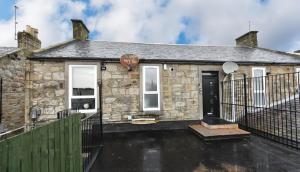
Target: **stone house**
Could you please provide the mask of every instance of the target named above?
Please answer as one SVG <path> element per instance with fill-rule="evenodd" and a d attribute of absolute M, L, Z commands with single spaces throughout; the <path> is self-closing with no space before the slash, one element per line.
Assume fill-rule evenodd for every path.
<path fill-rule="evenodd" d="M 30 71 L 28 77 L 29 89 L 29 106 L 36 105 L 43 109 L 42 118 L 56 118 L 56 112 L 65 109 L 78 109 L 82 112 L 91 113 L 96 112 L 102 101 L 103 119 L 105 123 L 126 123 L 137 116 L 146 115 L 158 115 L 161 121 L 190 121 L 199 120 L 206 116 L 219 116 L 222 111 L 220 104 L 221 88 L 220 82 L 226 77 L 221 65 L 229 61 L 236 62 L 240 66 L 235 75 L 239 78 L 243 73 L 250 77 L 261 76 L 268 74 L 295 72 L 300 70 L 300 56 L 258 47 L 257 31 L 251 31 L 236 39 L 236 46 L 209 46 L 154 44 L 96 41 L 88 40 L 89 31 L 81 20 L 72 20 L 73 28 L 73 40 L 35 52 L 30 58 Z M 139 65 L 129 70 L 120 64 L 120 57 L 125 54 L 133 54 L 139 57 Z"/>
<path fill-rule="evenodd" d="M 300 71 L 300 59 L 298 55 L 275 51 L 258 47 L 257 32 L 252 31 L 236 39 L 237 46 L 209 46 L 154 44 L 96 41 L 88 40 L 89 31 L 81 20 L 72 20 L 73 28 L 73 39 L 41 50 L 41 43 L 37 36 L 37 30 L 29 27 L 25 31 L 18 33 L 18 48 L 0 48 L 0 56 L 1 78 L 3 78 L 2 125 L 8 128 L 20 127 L 28 120 L 29 107 L 36 106 L 42 109 L 40 120 L 56 119 L 56 113 L 65 109 L 75 109 L 85 113 L 95 113 L 100 106 L 103 111 L 103 119 L 105 123 L 129 123 L 133 119 L 142 116 L 156 116 L 162 121 L 182 121 L 191 122 L 200 120 L 207 116 L 218 116 L 223 112 L 220 104 L 222 92 L 221 83 L 228 76 L 223 72 L 222 65 L 226 62 L 231 61 L 238 64 L 239 68 L 235 73 L 235 77 L 241 77 L 244 73 L 249 77 L 280 73 L 284 73 Z M 120 56 L 133 54 L 139 58 L 139 64 L 130 70 L 120 64 Z"/>
<path fill-rule="evenodd" d="M 37 49 L 41 48 L 41 41 L 37 37 L 37 30 L 28 26 L 27 26 L 26 30 L 18 33 L 18 47 L 0 47 L 0 76 L 2 81 L 1 88 L 1 93 L 0 122 L 0 133 L 9 130 L 18 128 L 24 126 L 27 117 L 27 113 L 26 109 L 29 109 L 25 104 L 29 102 L 26 98 L 28 94 L 26 87 L 26 75 L 29 70 L 29 62 L 27 58 L 30 56 L 30 52 Z"/>

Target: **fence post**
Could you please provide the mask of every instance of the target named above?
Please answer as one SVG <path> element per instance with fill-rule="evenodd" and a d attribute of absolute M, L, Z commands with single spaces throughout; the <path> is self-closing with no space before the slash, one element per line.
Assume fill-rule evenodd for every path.
<path fill-rule="evenodd" d="M 244 74 L 244 102 L 245 100 L 244 104 L 245 116 L 245 123 L 247 129 L 248 127 L 248 121 L 247 106 L 247 81 L 246 74 Z"/>

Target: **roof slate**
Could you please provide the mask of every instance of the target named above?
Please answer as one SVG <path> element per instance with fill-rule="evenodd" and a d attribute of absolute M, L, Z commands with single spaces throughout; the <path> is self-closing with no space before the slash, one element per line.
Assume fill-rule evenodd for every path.
<path fill-rule="evenodd" d="M 0 47 L 0 57 L 5 56 L 5 55 L 13 53 L 20 50 L 20 48 L 14 47 Z"/>
<path fill-rule="evenodd" d="M 218 46 L 208 46 L 186 45 L 151 44 L 118 42 L 94 41 L 86 40 L 88 41 L 71 41 L 65 44 L 38 52 L 33 55 L 32 59 L 99 59 L 99 60 L 103 59 L 117 60 L 124 54 L 135 54 L 142 60 L 173 61 L 188 61 L 211 62 L 215 62 L 222 63 L 227 61 L 231 61 L 241 63 L 271 63 L 294 64 L 300 64 L 300 56 L 290 54 L 261 48 Z"/>

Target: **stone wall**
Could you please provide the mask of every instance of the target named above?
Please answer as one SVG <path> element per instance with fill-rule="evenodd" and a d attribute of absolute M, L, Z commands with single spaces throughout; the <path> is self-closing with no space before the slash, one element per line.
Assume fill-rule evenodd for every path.
<path fill-rule="evenodd" d="M 195 120 L 200 119 L 199 108 L 199 91 L 198 87 L 199 83 L 198 66 L 196 65 L 167 65 L 167 70 L 162 70 L 162 90 L 163 114 L 162 118 L 168 120 Z"/>
<path fill-rule="evenodd" d="M 56 118 L 56 112 L 66 109 L 65 102 L 65 96 L 66 92 L 65 90 L 66 86 L 65 81 L 65 63 L 63 62 L 36 61 L 31 61 L 31 70 L 30 74 L 28 78 L 29 82 L 28 88 L 30 93 L 29 92 L 30 100 L 29 107 L 36 105 L 42 110 L 42 115 L 40 120 L 47 119 L 51 119 Z"/>
<path fill-rule="evenodd" d="M 104 121 L 109 122 L 115 122 L 126 121 L 128 115 L 139 115 L 139 108 L 140 82 L 139 67 L 133 69 L 133 71 L 127 71 L 127 69 L 116 63 L 111 63 L 106 65 L 107 69 L 104 71 L 102 71 L 102 80 L 103 88 L 102 86 L 103 108 L 103 117 Z"/>
<path fill-rule="evenodd" d="M 201 71 L 219 71 L 220 80 L 223 80 L 224 74 L 222 72 L 221 65 L 194 65 L 168 64 L 167 69 L 163 69 L 163 64 L 153 64 L 160 66 L 161 96 L 161 112 L 154 112 L 159 114 L 161 120 L 197 120 L 201 119 L 202 108 L 202 96 L 200 91 L 201 83 Z M 106 63 L 106 69 L 98 73 L 99 77 L 99 81 L 102 77 L 102 82 L 103 118 L 105 123 L 124 122 L 128 122 L 128 116 L 133 116 L 145 114 L 152 112 L 143 112 L 142 107 L 141 67 L 149 64 L 141 64 L 132 71 L 129 71 L 118 63 Z M 37 105 L 42 108 L 43 115 L 41 119 L 56 118 L 56 112 L 67 108 L 67 102 L 68 72 L 65 71 L 65 65 L 75 63 L 71 61 L 67 63 L 63 62 L 37 61 L 31 61 L 31 71 L 29 79 L 30 99 L 30 106 Z M 285 73 L 295 71 L 296 66 L 267 66 L 266 71 L 272 73 Z M 243 73 L 246 73 L 248 77 L 252 75 L 252 66 L 241 65 L 236 75 L 237 78 L 241 78 Z M 88 64 L 97 64 L 100 62 L 90 63 Z"/>
<path fill-rule="evenodd" d="M 128 121 L 128 115 L 132 115 L 132 116 L 150 113 L 160 113 L 160 120 L 191 120 L 199 119 L 200 116 L 198 110 L 198 70 L 196 65 L 168 65 L 168 70 L 161 70 L 161 101 L 162 106 L 160 112 L 143 112 L 141 98 L 142 91 L 141 82 L 141 69 L 142 64 L 134 69 L 133 71 L 127 71 L 127 69 L 116 63 L 111 63 L 106 65 L 107 70 L 102 72 L 103 94 L 103 117 L 105 122 L 124 122 Z"/>
<path fill-rule="evenodd" d="M 3 93 L 2 97 L 3 102 L 2 107 L 3 109 L 2 124 L 4 128 L 9 130 L 17 128 L 23 126 L 25 122 L 25 81 L 26 61 L 25 56 L 26 56 L 24 52 L 20 51 L 0 58 L 0 75 L 3 80 Z"/>

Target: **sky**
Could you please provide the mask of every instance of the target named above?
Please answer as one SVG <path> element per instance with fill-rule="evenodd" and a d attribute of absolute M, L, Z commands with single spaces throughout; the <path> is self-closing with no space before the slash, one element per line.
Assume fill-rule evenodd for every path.
<path fill-rule="evenodd" d="M 39 37 L 42 42 L 42 48 L 68 40 L 72 39 L 72 28 L 70 19 L 82 19 L 90 31 L 90 40 L 96 40 L 130 42 L 156 43 L 179 44 L 192 44 L 212 46 L 235 46 L 235 38 L 249 31 L 249 20 L 250 22 L 250 30 L 258 30 L 258 43 L 260 47 L 283 51 L 292 51 L 300 49 L 300 0 L 253 0 L 0 0 L 0 46 L 16 46 L 16 42 L 14 39 L 14 5 L 18 5 L 17 16 L 17 30 L 21 31 L 25 29 L 26 25 L 30 25 L 35 28 L 39 29 Z"/>

